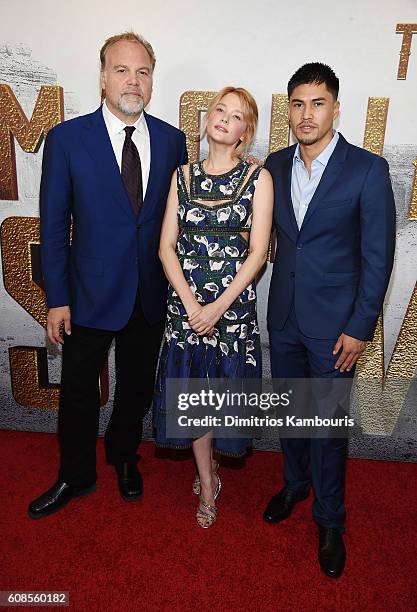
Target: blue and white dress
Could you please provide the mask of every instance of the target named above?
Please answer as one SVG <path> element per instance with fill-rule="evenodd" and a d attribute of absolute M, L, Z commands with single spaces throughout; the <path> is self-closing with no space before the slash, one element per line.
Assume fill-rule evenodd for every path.
<path fill-rule="evenodd" d="M 261 168 L 255 168 L 243 160 L 231 171 L 222 175 L 209 175 L 204 172 L 202 162 L 189 165 L 189 182 L 185 177 L 181 167 L 177 171 L 179 236 L 177 242 L 176 251 L 186 279 L 198 302 L 204 305 L 214 301 L 230 284 L 248 255 L 248 237 L 251 229 L 253 196 Z M 164 341 L 160 358 L 153 404 L 156 444 L 163 447 L 184 448 L 191 446 L 192 440 L 166 438 L 166 425 L 165 391 L 167 378 L 240 378 L 260 378 L 262 374 L 260 339 L 256 308 L 256 289 L 253 281 L 231 305 L 217 323 L 212 336 L 199 336 L 190 328 L 184 306 L 171 285 L 168 290 L 168 310 Z M 243 456 L 251 442 L 247 439 L 227 439 L 214 437 L 214 447 L 217 452 L 231 456 Z"/>

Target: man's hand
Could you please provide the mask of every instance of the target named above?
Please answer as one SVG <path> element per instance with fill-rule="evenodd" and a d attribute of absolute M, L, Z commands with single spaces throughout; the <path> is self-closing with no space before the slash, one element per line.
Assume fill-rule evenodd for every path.
<path fill-rule="evenodd" d="M 62 325 L 66 334 L 71 335 L 71 318 L 69 306 L 61 306 L 63 307 L 50 308 L 48 312 L 47 323 L 47 334 L 50 341 L 56 345 L 65 343 L 61 334 Z"/>
<path fill-rule="evenodd" d="M 341 348 L 343 349 L 335 365 L 335 370 L 340 368 L 340 372 L 348 371 L 349 372 L 362 354 L 366 347 L 366 341 L 356 339 L 343 333 L 339 337 L 334 347 L 333 355 L 337 354 Z"/>
<path fill-rule="evenodd" d="M 199 335 L 212 335 L 214 330 L 214 326 L 221 317 L 223 313 L 217 304 L 214 302 L 201 307 L 199 310 L 194 312 L 189 316 L 188 321 L 192 329 Z"/>

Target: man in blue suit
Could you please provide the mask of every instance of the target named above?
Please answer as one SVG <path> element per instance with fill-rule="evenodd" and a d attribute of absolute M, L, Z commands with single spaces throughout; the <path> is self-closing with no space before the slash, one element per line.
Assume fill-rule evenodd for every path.
<path fill-rule="evenodd" d="M 116 385 L 112 415 L 105 436 L 106 460 L 115 466 L 122 498 L 127 501 L 137 499 L 142 495 L 143 485 L 137 466 L 137 449 L 142 433 L 142 419 L 152 400 L 156 365 L 164 326 L 167 283 L 158 256 L 160 231 L 172 174 L 175 168 L 187 160 L 185 137 L 179 130 L 143 111 L 151 97 L 155 56 L 151 45 L 140 36 L 130 32 L 108 38 L 100 52 L 103 105 L 96 112 L 62 123 L 48 133 L 44 148 L 40 204 L 42 265 L 48 305 L 48 336 L 52 342 L 63 345 L 63 356 L 59 418 L 61 461 L 57 483 L 29 505 L 29 517 L 40 518 L 59 510 L 75 497 L 87 494 L 96 488 L 96 442 L 99 420 L 99 373 L 111 344 L 115 338 Z"/>
<path fill-rule="evenodd" d="M 273 176 L 275 193 L 275 223 L 277 231 L 277 254 L 273 270 L 269 295 L 268 316 L 272 377 L 277 378 L 301 378 L 324 379 L 353 378 L 356 362 L 373 336 L 392 270 L 395 241 L 395 206 L 387 162 L 382 158 L 350 144 L 332 127 L 339 113 L 338 79 L 329 67 L 320 63 L 311 63 L 303 66 L 293 75 L 288 84 L 290 126 L 299 143 L 268 156 L 265 166 Z M 344 487 L 347 439 L 338 437 L 313 437 L 309 439 L 282 439 L 285 486 L 269 503 L 263 515 L 267 522 L 276 523 L 289 517 L 296 503 L 308 498 L 311 485 L 314 489 L 313 514 L 319 530 L 318 558 L 322 570 L 330 577 L 339 577 L 343 572 L 346 554 L 343 538 L 345 516 Z"/>

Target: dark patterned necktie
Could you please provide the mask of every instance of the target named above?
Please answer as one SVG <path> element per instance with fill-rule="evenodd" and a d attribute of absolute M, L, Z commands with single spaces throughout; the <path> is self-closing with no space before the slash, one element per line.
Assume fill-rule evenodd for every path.
<path fill-rule="evenodd" d="M 132 134 L 136 128 L 132 126 L 126 126 L 124 130 L 126 134 L 122 152 L 121 174 L 123 182 L 129 197 L 135 216 L 139 213 L 141 207 L 143 202 L 143 191 L 141 165 L 140 156 L 137 148 L 132 140 Z"/>

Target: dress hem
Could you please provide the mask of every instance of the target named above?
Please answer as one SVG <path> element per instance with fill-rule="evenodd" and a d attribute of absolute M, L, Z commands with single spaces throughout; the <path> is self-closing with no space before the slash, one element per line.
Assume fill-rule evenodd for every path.
<path fill-rule="evenodd" d="M 244 452 L 240 454 L 231 453 L 229 452 L 223 451 L 219 449 L 214 445 L 213 450 L 215 452 L 226 457 L 237 458 L 241 458 L 245 457 L 249 449 L 252 448 L 252 444 L 248 444 Z M 192 448 L 192 444 L 184 445 L 165 444 L 161 443 L 154 442 L 157 448 L 162 448 L 176 450 L 187 450 Z"/>

